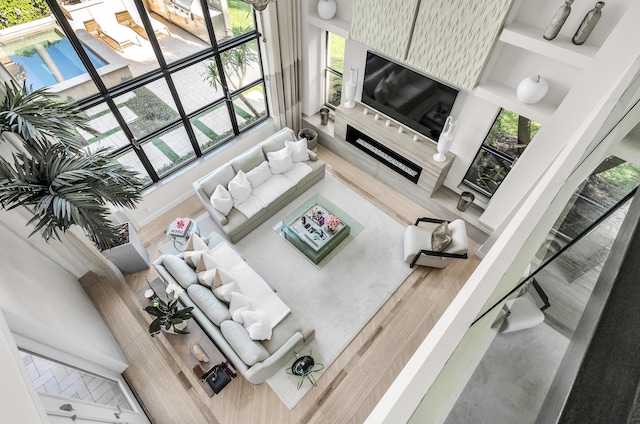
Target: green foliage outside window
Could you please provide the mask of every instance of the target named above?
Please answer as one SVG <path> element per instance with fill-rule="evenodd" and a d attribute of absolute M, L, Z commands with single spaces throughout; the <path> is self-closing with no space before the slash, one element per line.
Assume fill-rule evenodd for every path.
<path fill-rule="evenodd" d="M 489 197 L 493 195 L 510 170 L 513 163 L 523 152 L 540 128 L 541 124 L 503 108 L 496 118 L 481 148 L 465 176 L 464 181 L 468 184 Z"/>
<path fill-rule="evenodd" d="M 340 105 L 343 80 L 344 64 L 345 39 L 335 34 L 328 32 L 327 37 L 326 63 L 325 80 L 325 103 L 331 106 L 336 107 Z"/>
<path fill-rule="evenodd" d="M 0 0 L 0 28 L 10 27 L 15 25 L 22 24 L 50 16 L 51 13 L 45 0 L 34 0 L 30 1 L 20 0 Z"/>

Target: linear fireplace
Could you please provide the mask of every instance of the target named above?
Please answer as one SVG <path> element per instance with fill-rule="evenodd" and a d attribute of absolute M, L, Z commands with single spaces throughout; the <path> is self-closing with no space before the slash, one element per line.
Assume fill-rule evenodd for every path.
<path fill-rule="evenodd" d="M 369 155 L 409 180 L 415 184 L 417 184 L 422 171 L 421 167 L 363 133 L 347 124 L 346 141 Z"/>

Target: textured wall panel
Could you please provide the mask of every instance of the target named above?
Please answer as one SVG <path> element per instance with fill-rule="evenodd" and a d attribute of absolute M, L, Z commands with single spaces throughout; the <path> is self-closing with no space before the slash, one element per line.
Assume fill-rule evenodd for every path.
<path fill-rule="evenodd" d="M 446 1 L 434 0 L 422 0 L 420 5 L 408 56 L 406 61 L 413 66 L 457 86 L 468 89 L 474 88 L 477 83 L 513 0 L 450 0 Z"/>
<path fill-rule="evenodd" d="M 418 0 L 353 0 L 352 13 L 352 20 L 350 32 L 350 37 L 369 47 L 395 59 L 404 60 L 409 42 L 411 27 L 417 10 Z"/>

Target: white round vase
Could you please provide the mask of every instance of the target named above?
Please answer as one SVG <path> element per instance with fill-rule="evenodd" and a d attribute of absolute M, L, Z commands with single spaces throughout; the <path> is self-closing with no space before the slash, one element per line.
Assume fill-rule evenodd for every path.
<path fill-rule="evenodd" d="M 547 81 L 538 75 L 534 76 L 530 76 L 522 80 L 518 86 L 516 93 L 518 99 L 525 104 L 534 104 L 542 100 L 547 93 L 549 86 Z"/>
<path fill-rule="evenodd" d="M 335 0 L 319 0 L 318 3 L 317 8 L 319 16 L 323 19 L 328 20 L 332 19 L 335 15 L 337 10 L 337 5 Z"/>

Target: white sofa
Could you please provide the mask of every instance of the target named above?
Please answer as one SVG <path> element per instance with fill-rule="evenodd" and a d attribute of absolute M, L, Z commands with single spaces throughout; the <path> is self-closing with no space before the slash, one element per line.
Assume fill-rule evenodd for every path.
<path fill-rule="evenodd" d="M 318 159 L 316 154 L 304 148 L 309 159 L 297 162 L 294 154 L 293 166 L 284 172 L 278 172 L 271 159 L 286 147 L 286 142 L 299 141 L 291 128 L 284 128 L 257 145 L 193 183 L 197 195 L 213 220 L 229 239 L 234 244 L 325 176 L 325 163 Z M 256 186 L 251 180 L 251 192 L 248 199 L 239 202 L 233 197 L 233 206 L 226 214 L 212 204 L 212 196 L 220 185 L 230 192 L 229 185 L 241 171 L 247 175 L 255 174 L 259 166 L 265 167 L 265 161 L 270 169 L 267 180 L 256 178 L 260 184 Z"/>
<path fill-rule="evenodd" d="M 221 286 L 227 295 L 234 291 L 246 295 L 251 303 L 250 310 L 259 310 L 268 315 L 272 334 L 268 340 L 253 340 L 247 328 L 231 317 L 239 310 L 232 311 L 233 300 L 229 303 L 219 299 L 211 288 L 201 282 L 193 267 L 184 260 L 184 254 L 174 255 L 162 255 L 152 263 L 166 284 L 178 284 L 186 290 L 178 297 L 185 307 L 192 306 L 194 318 L 215 344 L 241 375 L 254 384 L 262 383 L 285 365 L 303 345 L 311 341 L 315 334 L 314 330 L 304 318 L 283 301 L 271 288 L 265 280 L 246 263 L 230 244 L 226 243 L 221 235 L 213 232 L 208 238 L 207 250 L 218 265 L 233 281 L 227 281 Z M 217 295 L 224 296 L 222 292 L 216 291 Z"/>

